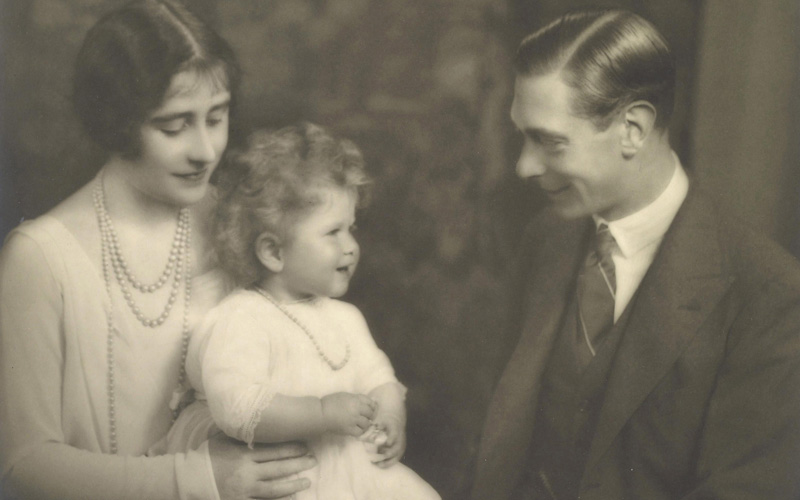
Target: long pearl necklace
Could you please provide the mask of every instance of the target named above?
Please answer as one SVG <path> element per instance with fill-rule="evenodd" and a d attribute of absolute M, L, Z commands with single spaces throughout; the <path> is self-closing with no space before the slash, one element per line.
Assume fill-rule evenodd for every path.
<path fill-rule="evenodd" d="M 187 208 L 183 208 L 179 212 L 175 236 L 165 268 L 156 282 L 148 285 L 135 278 L 129 268 L 119 247 L 119 242 L 117 234 L 105 205 L 105 198 L 101 185 L 95 193 L 95 204 L 104 244 L 107 245 L 112 269 L 128 306 L 133 314 L 142 325 L 151 328 L 158 327 L 166 321 L 176 301 L 188 251 L 188 242 L 190 229 L 189 212 Z M 161 313 L 155 318 L 146 317 L 134 300 L 130 286 L 144 294 L 152 293 L 162 288 L 174 270 L 174 277 L 168 299 Z"/>
<path fill-rule="evenodd" d="M 333 362 L 325 353 L 322 349 L 317 339 L 304 324 L 266 291 L 259 287 L 255 287 L 255 290 L 263 296 L 301 329 L 311 341 L 320 357 L 327 363 L 332 370 L 337 371 L 344 367 L 349 361 L 351 353 L 349 342 L 345 338 L 345 354 L 343 359 L 338 363 Z"/>
<path fill-rule="evenodd" d="M 129 307 L 141 324 L 146 327 L 154 328 L 164 323 L 172 309 L 182 278 L 185 284 L 181 342 L 181 355 L 178 379 L 178 387 L 183 387 L 186 378 L 185 365 L 189 342 L 189 327 L 188 312 L 190 308 L 192 276 L 191 259 L 191 228 L 188 209 L 184 208 L 179 211 L 178 225 L 166 269 L 154 284 L 144 285 L 133 277 L 120 252 L 118 239 L 105 204 L 102 173 L 93 191 L 94 206 L 100 231 L 103 275 L 106 291 L 109 301 L 109 310 L 107 314 L 108 335 L 107 340 L 107 386 L 110 452 L 115 455 L 118 451 L 117 433 L 116 429 L 114 339 L 118 332 L 113 319 L 113 303 L 111 291 L 111 278 L 112 270 Z M 143 293 L 151 293 L 163 286 L 174 271 L 174 278 L 167 304 L 159 317 L 154 320 L 145 318 L 140 309 L 134 302 L 127 284 Z M 180 410 L 177 405 L 173 409 L 173 422 Z"/>

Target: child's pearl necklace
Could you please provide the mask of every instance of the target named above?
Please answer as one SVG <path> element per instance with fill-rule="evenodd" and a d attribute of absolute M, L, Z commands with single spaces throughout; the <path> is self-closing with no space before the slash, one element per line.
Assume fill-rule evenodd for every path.
<path fill-rule="evenodd" d="M 344 367 L 350 359 L 351 351 L 349 342 L 345 339 L 345 354 L 343 359 L 339 363 L 335 363 L 325 354 L 316 338 L 304 324 L 268 293 L 260 287 L 255 287 L 255 290 L 263 296 L 300 328 L 307 336 L 311 341 L 320 357 L 327 363 L 332 370 L 337 371 Z"/>
<path fill-rule="evenodd" d="M 113 322 L 113 301 L 111 291 L 111 268 L 129 306 L 139 321 L 146 327 L 154 328 L 161 325 L 167 318 L 172 308 L 182 277 L 185 283 L 181 343 L 181 355 L 178 379 L 178 387 L 182 387 L 186 379 L 185 365 L 190 337 L 188 316 L 191 300 L 191 229 L 188 209 L 181 209 L 178 220 L 178 226 L 168 262 L 167 267 L 155 285 L 141 285 L 128 270 L 119 251 L 118 241 L 105 206 L 105 197 L 101 175 L 93 192 L 95 210 L 100 230 L 103 276 L 110 309 L 107 314 L 108 335 L 107 340 L 107 384 L 110 452 L 115 455 L 118 451 L 118 446 L 116 429 L 114 339 L 118 332 Z M 147 320 L 133 301 L 130 291 L 126 286 L 128 282 L 145 294 L 161 288 L 175 266 L 174 283 L 164 311 L 156 320 Z M 177 404 L 173 411 L 173 422 L 180 410 Z"/>

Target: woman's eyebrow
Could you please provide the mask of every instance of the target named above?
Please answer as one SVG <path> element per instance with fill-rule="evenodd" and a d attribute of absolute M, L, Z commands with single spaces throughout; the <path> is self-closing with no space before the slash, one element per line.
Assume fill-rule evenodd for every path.
<path fill-rule="evenodd" d="M 151 117 L 149 121 L 153 123 L 163 123 L 178 119 L 187 119 L 192 117 L 195 113 L 192 111 L 186 111 L 182 112 L 178 112 L 159 115 Z M 226 108 L 230 105 L 230 100 L 229 98 L 213 106 L 209 109 L 209 113 L 217 111 Z"/>
<path fill-rule="evenodd" d="M 153 123 L 163 123 L 171 121 L 178 119 L 186 119 L 191 117 L 195 113 L 186 111 L 188 112 L 181 112 L 173 113 L 151 117 L 149 121 Z"/>

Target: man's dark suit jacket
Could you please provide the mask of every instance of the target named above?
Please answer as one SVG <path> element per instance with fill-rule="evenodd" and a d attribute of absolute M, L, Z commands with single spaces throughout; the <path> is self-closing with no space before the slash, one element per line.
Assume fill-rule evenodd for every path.
<path fill-rule="evenodd" d="M 633 308 L 608 377 L 604 399 L 580 487 L 580 500 L 743 499 L 775 500 L 800 498 L 800 265 L 775 244 L 752 233 L 718 211 L 701 192 L 691 189 L 629 307 Z M 535 220 L 525 235 L 520 271 L 519 341 L 493 394 L 478 454 L 472 496 L 473 500 L 508 500 L 520 480 L 531 440 L 543 373 L 570 294 L 574 293 L 575 277 L 584 255 L 586 234 L 593 227 L 590 219 L 566 221 L 547 211 Z"/>

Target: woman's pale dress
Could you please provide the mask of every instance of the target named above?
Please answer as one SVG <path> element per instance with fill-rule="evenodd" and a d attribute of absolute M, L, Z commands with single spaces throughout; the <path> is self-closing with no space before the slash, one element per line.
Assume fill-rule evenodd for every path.
<path fill-rule="evenodd" d="M 363 317 L 356 307 L 334 299 L 322 298 L 286 304 L 285 308 L 314 336 L 320 348 L 335 363 L 344 358 L 348 343 L 351 351 L 349 361 L 342 369 L 334 370 L 322 358 L 311 340 L 301 327 L 256 291 L 238 290 L 230 295 L 208 314 L 191 342 L 187 362 L 187 373 L 200 401 L 189 407 L 181 416 L 170 434 L 171 447 L 190 447 L 205 438 L 214 421 L 226 434 L 251 444 L 263 410 L 268 407 L 274 395 L 319 397 L 338 392 L 367 394 L 373 389 L 387 383 L 397 383 L 390 361 L 374 342 Z M 298 500 L 432 500 L 440 497 L 425 481 L 402 463 L 383 470 L 373 464 L 363 442 L 354 437 L 335 434 L 326 434 L 308 443 L 318 462 L 319 466 L 304 474 L 312 481 L 311 489 L 295 494 Z"/>
<path fill-rule="evenodd" d="M 110 304 L 101 268 L 93 263 L 67 227 L 49 215 L 19 225 L 8 237 L 0 255 L 0 463 L 3 481 L 13 482 L 13 476 L 36 477 L 36 491 L 27 493 L 37 498 L 80 499 L 218 499 L 206 444 L 195 451 L 157 457 L 144 457 L 148 449 L 168 432 L 172 419 L 168 403 L 177 382 L 180 359 L 182 300 L 177 304 L 166 324 L 154 329 L 142 327 L 129 310 L 116 283 L 112 283 L 113 316 L 119 332 L 114 342 L 116 421 L 119 456 L 103 455 L 109 452 L 109 436 L 107 340 Z M 217 271 L 194 278 L 190 320 L 194 322 L 219 300 L 223 292 L 223 281 Z"/>

